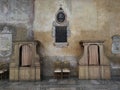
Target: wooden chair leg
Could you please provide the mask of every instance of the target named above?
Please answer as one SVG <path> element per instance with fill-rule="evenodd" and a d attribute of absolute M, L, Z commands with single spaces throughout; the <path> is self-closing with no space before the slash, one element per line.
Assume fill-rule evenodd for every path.
<path fill-rule="evenodd" d="M 70 77 L 70 72 L 69 74 L 69 79 Z"/>
<path fill-rule="evenodd" d="M 2 80 L 2 75 L 0 73 L 0 80 Z"/>
<path fill-rule="evenodd" d="M 61 79 L 63 79 L 63 73 L 61 71 Z"/>

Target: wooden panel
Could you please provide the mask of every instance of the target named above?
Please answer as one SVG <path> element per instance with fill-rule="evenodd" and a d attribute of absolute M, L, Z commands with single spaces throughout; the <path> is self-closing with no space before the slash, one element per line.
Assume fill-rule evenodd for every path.
<path fill-rule="evenodd" d="M 111 77 L 110 70 L 110 66 L 102 66 L 100 67 L 101 69 L 101 79 L 110 79 Z"/>
<path fill-rule="evenodd" d="M 25 71 L 24 68 L 20 68 L 19 75 L 19 80 L 25 80 L 24 75 L 25 75 Z"/>
<path fill-rule="evenodd" d="M 36 69 L 36 80 L 40 80 L 40 68 L 38 66 Z"/>
<path fill-rule="evenodd" d="M 10 74 L 9 72 L 10 80 L 14 80 L 14 76 L 15 78 L 14 73 L 14 68 L 10 68 Z"/>
<path fill-rule="evenodd" d="M 98 46 L 96 45 L 90 45 L 89 48 L 89 65 L 99 65 L 98 56 Z"/>
<path fill-rule="evenodd" d="M 31 68 L 30 80 L 35 80 L 35 68 Z"/>
<path fill-rule="evenodd" d="M 19 81 L 20 80 L 24 80 L 22 81 L 27 80 L 40 80 L 40 67 L 36 68 L 36 72 L 34 66 L 33 68 L 29 67 L 20 67 L 19 74 L 19 75 L 18 75 L 17 71 L 18 72 L 17 68 L 15 71 L 14 69 L 14 73 L 16 72 L 15 76 L 16 75 L 17 76 L 12 77 L 14 76 L 10 77 L 14 79 L 11 80 L 18 80 L 18 76 L 19 76 Z M 13 73 L 13 71 L 11 72 Z M 12 75 L 12 74 L 11 73 L 11 75 Z M 36 76 L 35 77 L 35 75 L 36 75 Z M 13 74 L 13 75 L 14 75 L 14 74 Z"/>
<path fill-rule="evenodd" d="M 100 79 L 100 66 L 88 66 L 89 70 L 89 79 Z"/>
<path fill-rule="evenodd" d="M 24 80 L 30 80 L 30 68 L 26 67 L 27 68 L 24 68 L 25 73 L 24 76 Z"/>
<path fill-rule="evenodd" d="M 15 68 L 14 71 L 14 80 L 17 81 L 18 79 L 18 68 Z"/>
<path fill-rule="evenodd" d="M 9 72 L 10 80 L 15 81 L 13 80 L 17 81 L 18 79 L 18 68 L 10 68 L 10 74 Z"/>
<path fill-rule="evenodd" d="M 31 78 L 31 68 L 29 67 L 21 67 L 19 73 L 20 71 L 19 78 L 20 76 L 20 80 L 31 80 L 32 76 Z"/>
<path fill-rule="evenodd" d="M 23 47 L 22 45 L 22 66 L 26 66 L 31 65 L 31 61 L 32 57 L 30 56 L 32 56 L 30 47 L 28 45 L 24 45 Z"/>
<path fill-rule="evenodd" d="M 79 66 L 79 79 L 88 79 L 88 66 Z"/>

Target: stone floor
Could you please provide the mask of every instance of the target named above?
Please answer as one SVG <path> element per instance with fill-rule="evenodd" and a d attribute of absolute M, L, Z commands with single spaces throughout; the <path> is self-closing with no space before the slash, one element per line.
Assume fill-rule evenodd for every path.
<path fill-rule="evenodd" d="M 35 82 L 16 82 L 4 81 L 0 81 L 0 90 L 120 90 L 120 80 L 86 80 L 70 79 L 57 80 L 55 79 L 48 79 L 50 80 L 46 80 Z"/>

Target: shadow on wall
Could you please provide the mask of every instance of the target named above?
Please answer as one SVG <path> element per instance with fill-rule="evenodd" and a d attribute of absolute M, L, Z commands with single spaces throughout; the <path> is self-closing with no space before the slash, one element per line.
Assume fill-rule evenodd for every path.
<path fill-rule="evenodd" d="M 44 45 L 39 41 L 37 39 L 37 43 L 36 47 L 37 53 L 38 53 L 40 57 L 44 57 L 45 53 Z"/>

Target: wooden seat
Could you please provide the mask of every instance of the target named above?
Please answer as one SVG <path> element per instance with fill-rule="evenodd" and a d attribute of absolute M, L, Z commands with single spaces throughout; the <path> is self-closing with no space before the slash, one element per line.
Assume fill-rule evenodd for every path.
<path fill-rule="evenodd" d="M 57 78 L 62 78 L 62 70 L 61 66 L 62 62 L 58 60 L 54 62 L 54 77 Z"/>
<path fill-rule="evenodd" d="M 62 78 L 61 79 L 66 77 L 70 77 L 70 71 L 71 73 L 70 67 L 70 63 L 67 61 L 63 61 L 63 62 L 59 60 L 57 60 L 56 62 L 55 60 L 54 67 L 54 77 L 58 79 L 58 78 Z"/>
<path fill-rule="evenodd" d="M 70 62 L 66 61 L 64 61 L 62 67 L 62 75 L 63 79 L 65 77 L 70 77 L 70 71 L 71 73 L 70 66 Z"/>

